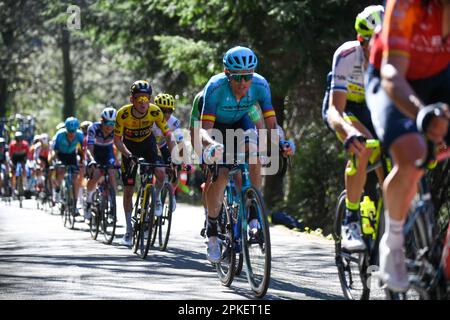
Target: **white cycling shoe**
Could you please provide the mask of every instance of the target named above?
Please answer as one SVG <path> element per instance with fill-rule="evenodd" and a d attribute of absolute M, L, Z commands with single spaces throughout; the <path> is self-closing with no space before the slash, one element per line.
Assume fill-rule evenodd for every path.
<path fill-rule="evenodd" d="M 207 247 L 208 245 L 207 252 L 207 260 L 211 262 L 212 263 L 216 263 L 220 262 L 221 254 L 219 244 L 216 237 L 213 236 L 208 239 L 208 242 Z"/>
<path fill-rule="evenodd" d="M 361 231 L 359 222 L 352 222 L 348 224 L 341 226 L 342 248 L 343 248 L 351 252 L 360 251 L 365 251 L 366 247 L 361 235 Z"/>

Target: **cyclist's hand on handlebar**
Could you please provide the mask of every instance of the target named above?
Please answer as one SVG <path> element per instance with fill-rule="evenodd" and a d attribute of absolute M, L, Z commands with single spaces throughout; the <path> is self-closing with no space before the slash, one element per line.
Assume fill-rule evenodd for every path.
<path fill-rule="evenodd" d="M 130 153 L 129 157 L 128 155 L 128 160 L 130 161 L 130 165 L 133 166 L 137 164 L 138 164 L 138 157 L 137 157 Z"/>
<path fill-rule="evenodd" d="M 347 136 L 347 137 L 344 142 L 344 146 L 345 150 L 352 154 L 354 154 L 358 156 L 365 151 L 365 143 L 366 139 L 363 135 L 358 132 Z"/>
<path fill-rule="evenodd" d="M 214 144 L 210 144 L 205 150 L 205 159 L 209 160 L 207 161 L 210 162 L 215 162 L 219 161 L 222 157 L 224 152 L 224 148 L 223 144 L 217 143 L 212 143 Z"/>
<path fill-rule="evenodd" d="M 447 104 L 441 103 L 436 103 L 434 104 L 428 105 L 421 109 L 418 114 L 416 120 L 417 127 L 420 133 L 424 133 L 428 139 L 437 144 L 442 143 L 444 138 L 447 133 L 448 127 L 448 122 L 450 118 L 449 108 Z"/>

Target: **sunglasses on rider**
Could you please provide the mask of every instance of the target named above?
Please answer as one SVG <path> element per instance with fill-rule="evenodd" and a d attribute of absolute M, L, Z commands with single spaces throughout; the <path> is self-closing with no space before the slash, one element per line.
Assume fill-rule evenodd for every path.
<path fill-rule="evenodd" d="M 146 96 L 140 96 L 136 98 L 135 99 L 136 103 L 142 103 L 140 102 L 147 103 L 151 100 Z"/>
<path fill-rule="evenodd" d="M 235 74 L 229 73 L 228 76 L 230 78 L 237 82 L 241 82 L 242 80 L 242 79 L 246 82 L 251 81 L 253 77 L 253 73 L 243 74 Z"/>
<path fill-rule="evenodd" d="M 115 122 L 113 121 L 106 121 L 103 123 L 107 126 L 114 126 L 115 124 Z"/>

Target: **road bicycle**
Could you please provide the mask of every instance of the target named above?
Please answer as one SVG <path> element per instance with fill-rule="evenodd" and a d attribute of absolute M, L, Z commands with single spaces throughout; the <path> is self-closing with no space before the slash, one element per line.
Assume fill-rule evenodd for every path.
<path fill-rule="evenodd" d="M 174 193 L 173 189 L 172 184 L 177 181 L 177 173 L 178 171 L 171 167 L 166 167 L 166 173 L 164 184 L 161 190 L 160 196 L 160 200 L 162 205 L 162 213 L 160 217 L 154 216 L 154 225 L 151 246 L 155 246 L 156 239 L 158 239 L 158 246 L 161 251 L 166 251 L 170 235 L 171 227 L 172 222 Z M 190 166 L 187 166 L 187 171 L 190 171 Z M 178 166 L 178 170 L 181 170 L 182 166 Z"/>
<path fill-rule="evenodd" d="M 142 259 L 146 259 L 152 240 L 152 231 L 155 221 L 156 193 L 154 182 L 154 170 L 158 167 L 169 167 L 170 165 L 146 163 L 144 158 L 134 159 L 135 164 L 129 167 L 129 172 L 133 171 L 135 166 L 138 165 L 139 181 L 139 187 L 133 208 L 132 225 L 132 244 L 133 252 L 138 254 Z"/>
<path fill-rule="evenodd" d="M 101 175 L 100 179 L 101 181 L 97 185 L 92 200 L 91 213 L 90 222 L 89 220 L 91 238 L 96 240 L 99 232 L 101 229 L 107 244 L 111 244 L 115 235 L 117 219 L 116 194 L 114 187 L 110 183 L 109 169 L 119 169 L 121 166 L 95 164 L 95 167 L 99 169 Z M 87 213 L 87 204 L 83 211 Z"/>
<path fill-rule="evenodd" d="M 271 248 L 268 215 L 261 192 L 251 184 L 249 176 L 249 164 L 244 160 L 240 161 L 241 157 L 245 157 L 245 153 L 237 154 L 237 161 L 229 168 L 228 181 L 224 194 L 222 210 L 218 220 L 218 238 L 221 255 L 221 261 L 215 264 L 218 276 L 223 285 L 230 286 L 239 268 L 241 261 L 245 261 L 245 269 L 248 283 L 256 297 L 261 298 L 266 294 L 270 283 L 271 263 Z M 242 176 L 242 185 L 241 190 L 237 190 L 233 177 L 236 173 Z M 219 168 L 216 163 L 213 170 L 213 180 L 217 177 Z M 241 260 L 238 258 L 242 252 Z M 250 226 L 251 220 L 254 224 Z"/>
<path fill-rule="evenodd" d="M 346 190 L 343 191 L 338 198 L 337 205 L 334 216 L 333 231 L 333 237 L 335 244 L 335 261 L 342 290 L 346 299 L 354 300 L 358 299 L 363 300 L 369 299 L 372 287 L 372 281 L 377 279 L 372 276 L 378 270 L 379 262 L 378 248 L 380 239 L 384 232 L 384 221 L 382 193 L 375 171 L 378 168 L 383 166 L 384 172 L 389 172 L 391 167 L 390 159 L 380 152 L 380 141 L 373 139 L 365 140 L 365 146 L 380 155 L 379 160 L 373 161 L 368 166 L 366 170 L 367 174 L 367 178 L 363 193 L 361 197 L 361 221 L 362 238 L 367 247 L 365 251 L 351 252 L 342 247 L 341 240 L 342 242 L 341 234 L 342 222 L 346 213 Z M 347 176 L 356 174 L 356 158 L 352 157 L 349 165 L 346 169 Z M 369 215 L 363 210 L 363 201 L 374 205 L 374 209 Z"/>

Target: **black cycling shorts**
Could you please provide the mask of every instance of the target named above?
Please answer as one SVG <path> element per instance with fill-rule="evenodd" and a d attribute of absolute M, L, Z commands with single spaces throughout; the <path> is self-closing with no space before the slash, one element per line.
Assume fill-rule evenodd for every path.
<path fill-rule="evenodd" d="M 158 159 L 158 151 L 156 142 L 155 138 L 152 133 L 148 138 L 140 142 L 136 142 L 125 139 L 123 141 L 128 150 L 132 153 L 132 155 L 138 158 L 143 158 L 149 163 L 157 163 Z M 137 170 L 137 164 L 134 168 L 130 173 L 130 160 L 127 158 L 122 156 L 122 166 L 121 164 L 122 181 L 124 186 L 134 186 Z"/>
<path fill-rule="evenodd" d="M 384 149 L 388 151 L 393 142 L 398 138 L 406 134 L 418 132 L 415 121 L 404 114 L 396 107 L 381 85 L 380 73 L 370 64 L 365 78 L 366 86 L 366 100 L 371 112 L 372 120 L 379 139 L 382 141 Z M 442 102 L 450 104 L 450 63 L 445 70 L 434 76 L 425 79 L 409 81 L 409 83 L 420 99 L 426 104 L 430 104 L 438 102 Z M 445 140 L 450 143 L 450 129 Z"/>

